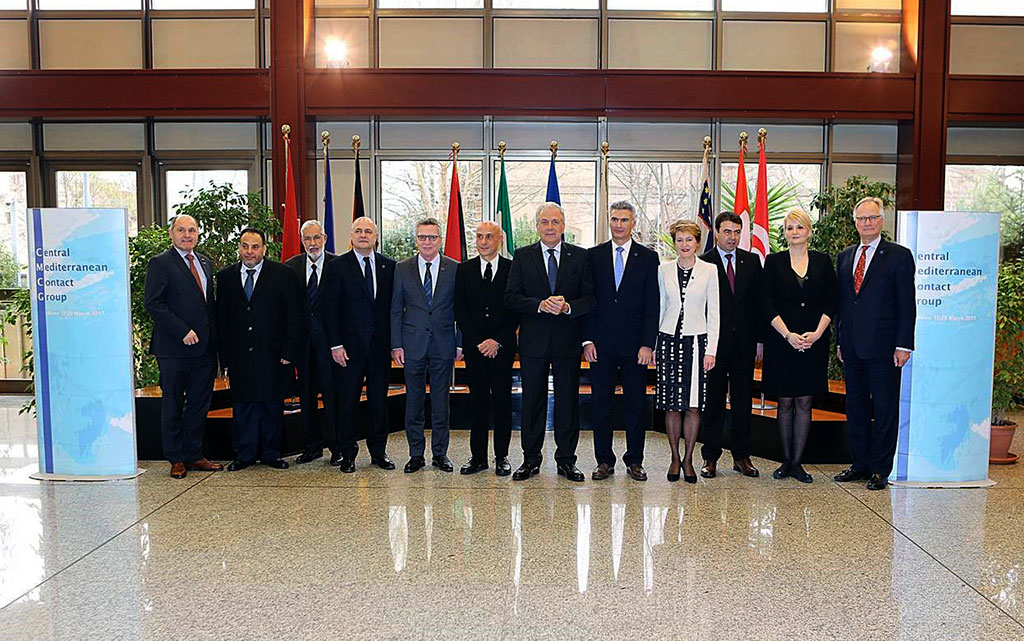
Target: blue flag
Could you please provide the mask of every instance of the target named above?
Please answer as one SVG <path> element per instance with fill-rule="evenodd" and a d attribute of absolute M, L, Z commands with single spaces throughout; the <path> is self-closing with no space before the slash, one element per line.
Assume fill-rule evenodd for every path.
<path fill-rule="evenodd" d="M 334 234 L 334 224 L 333 201 L 332 184 L 329 153 L 328 149 L 325 144 L 325 188 L 323 229 L 327 236 L 325 247 L 325 251 L 335 253 Z"/>
<path fill-rule="evenodd" d="M 702 169 L 701 179 L 702 187 L 699 198 L 697 215 L 698 221 L 703 228 L 703 234 L 704 240 L 702 254 L 710 251 L 715 245 L 710 184 L 708 169 L 708 153 L 705 153 Z"/>
<path fill-rule="evenodd" d="M 554 157 L 551 158 L 545 201 L 561 204 L 560 199 L 559 190 L 555 168 L 555 162 Z"/>

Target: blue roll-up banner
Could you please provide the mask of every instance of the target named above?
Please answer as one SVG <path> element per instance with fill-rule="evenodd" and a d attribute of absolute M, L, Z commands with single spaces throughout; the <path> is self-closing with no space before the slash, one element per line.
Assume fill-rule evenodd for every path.
<path fill-rule="evenodd" d="M 894 473 L 895 484 L 958 487 L 990 485 L 988 469 L 1000 224 L 1000 214 L 921 211 L 908 211 L 898 214 L 898 241 L 913 252 L 916 265 L 915 279 L 917 319 L 914 354 L 902 371 L 899 436 Z"/>
<path fill-rule="evenodd" d="M 31 209 L 29 219 L 33 335 L 40 472 L 33 477 L 54 480 L 100 480 L 132 477 L 138 475 L 135 438 L 134 392 L 127 214 L 124 209 Z"/>

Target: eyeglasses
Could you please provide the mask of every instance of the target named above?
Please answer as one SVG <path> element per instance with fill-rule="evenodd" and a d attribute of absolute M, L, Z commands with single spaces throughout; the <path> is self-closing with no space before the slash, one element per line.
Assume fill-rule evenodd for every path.
<path fill-rule="evenodd" d="M 416 238 L 420 241 L 425 242 L 429 241 L 430 242 L 435 242 L 441 237 L 438 235 L 417 235 Z"/>
<path fill-rule="evenodd" d="M 882 215 L 872 215 L 868 216 L 853 217 L 857 223 L 872 223 L 882 218 Z"/>

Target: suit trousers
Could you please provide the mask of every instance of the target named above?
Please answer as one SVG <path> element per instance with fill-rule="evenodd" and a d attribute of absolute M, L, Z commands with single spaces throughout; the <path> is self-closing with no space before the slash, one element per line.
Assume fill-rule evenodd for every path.
<path fill-rule="evenodd" d="M 522 408 L 521 441 L 524 454 L 524 462 L 537 465 L 541 463 L 547 416 L 548 386 L 548 372 L 550 367 L 554 384 L 554 415 L 553 419 L 556 445 L 555 459 L 558 464 L 574 465 L 577 459 L 576 452 L 579 436 L 579 407 L 578 403 L 580 368 L 580 358 L 540 357 L 521 356 Z"/>
<path fill-rule="evenodd" d="M 333 452 L 338 451 L 338 438 L 336 424 L 337 407 L 335 401 L 335 390 L 332 380 L 332 360 L 330 351 L 318 349 L 314 343 L 309 341 L 304 359 L 299 364 L 298 371 L 300 403 L 305 435 L 304 451 L 308 453 L 321 453 L 325 445 Z M 321 394 L 323 402 L 323 414 L 319 412 L 318 398 Z"/>
<path fill-rule="evenodd" d="M 856 354 L 843 351 L 844 375 L 846 386 L 846 407 L 848 436 L 853 469 L 886 477 L 891 473 L 897 446 L 901 369 L 895 366 L 892 356 L 882 359 L 860 359 Z"/>
<path fill-rule="evenodd" d="M 646 402 L 647 366 L 637 364 L 637 354 L 620 354 L 607 350 L 598 350 L 598 361 L 591 363 L 590 377 L 592 387 L 593 435 L 596 461 L 614 467 L 616 460 L 612 445 L 613 437 L 613 427 L 611 423 L 611 413 L 617 379 L 621 376 L 625 417 L 624 429 L 626 433 L 627 447 L 622 459 L 625 465 L 642 464 L 646 435 Z"/>
<path fill-rule="evenodd" d="M 358 408 L 365 381 L 369 423 L 366 434 L 366 445 L 370 455 L 375 457 L 385 455 L 389 431 L 387 416 L 387 399 L 391 369 L 391 359 L 387 352 L 381 352 L 349 358 L 346 366 L 333 365 L 335 391 L 338 408 L 336 416 L 336 426 L 338 437 L 338 446 L 343 457 L 354 459 L 358 454 L 358 447 L 356 426 Z"/>
<path fill-rule="evenodd" d="M 485 462 L 488 458 L 489 415 L 492 410 L 494 427 L 493 440 L 494 457 L 501 459 L 508 456 L 512 424 L 512 385 L 513 353 L 506 354 L 501 352 L 494 358 L 486 358 L 471 346 L 471 353 L 466 353 L 465 357 L 470 390 L 470 402 L 472 414 L 470 445 L 472 459 Z"/>
<path fill-rule="evenodd" d="M 452 378 L 454 359 L 442 357 L 435 340 L 430 337 L 424 359 L 406 359 L 404 368 L 406 389 L 406 407 L 405 428 L 411 456 L 423 456 L 425 448 L 425 435 L 424 431 L 425 417 L 426 387 L 429 376 L 431 411 L 431 452 L 434 457 L 447 455 L 449 440 L 449 390 Z"/>
<path fill-rule="evenodd" d="M 202 447 L 208 409 L 211 402 L 217 363 L 216 357 L 212 351 L 205 356 L 186 358 L 158 358 L 162 396 L 161 411 L 161 434 L 164 457 L 171 463 L 193 463 L 203 458 Z"/>
<path fill-rule="evenodd" d="M 264 462 L 280 459 L 283 430 L 284 401 L 259 401 L 257 402 L 239 402 L 233 404 L 233 424 L 232 439 L 236 460 L 244 462 L 253 462 L 257 460 Z"/>
<path fill-rule="evenodd" d="M 706 404 L 701 419 L 701 432 L 703 445 L 701 451 L 703 459 L 716 462 L 721 456 L 724 426 L 727 413 L 731 420 L 730 438 L 731 452 L 734 460 L 749 458 L 751 453 L 750 443 L 752 402 L 754 391 L 753 377 L 755 361 L 755 355 L 730 349 L 721 351 L 714 367 L 707 373 L 707 393 Z M 730 410 L 726 409 L 727 391 Z"/>

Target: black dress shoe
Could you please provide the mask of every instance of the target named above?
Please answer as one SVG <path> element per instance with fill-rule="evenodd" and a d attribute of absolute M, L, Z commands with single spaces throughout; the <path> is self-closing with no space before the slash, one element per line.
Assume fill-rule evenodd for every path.
<path fill-rule="evenodd" d="M 349 473 L 355 473 L 355 458 L 348 458 L 342 457 L 339 461 L 338 465 L 340 472 L 348 474 Z"/>
<path fill-rule="evenodd" d="M 888 484 L 888 477 L 884 477 L 880 474 L 872 474 L 866 486 L 868 490 L 885 490 Z"/>
<path fill-rule="evenodd" d="M 486 461 L 479 461 L 471 458 L 460 470 L 460 474 L 465 475 L 471 475 L 487 469 L 489 467 Z"/>
<path fill-rule="evenodd" d="M 868 479 L 871 475 L 867 472 L 859 471 L 851 467 L 844 470 L 833 477 L 834 480 L 838 482 L 848 482 Z"/>
<path fill-rule="evenodd" d="M 581 482 L 585 480 L 585 475 L 573 464 L 559 464 L 557 467 L 557 471 L 558 475 L 563 476 L 568 480 L 575 482 Z"/>
<path fill-rule="evenodd" d="M 451 473 L 454 469 L 453 465 L 446 455 L 432 457 L 432 466 L 437 468 L 446 473 Z"/>
<path fill-rule="evenodd" d="M 524 462 L 513 474 L 512 477 L 514 481 L 521 481 L 530 478 L 531 476 L 539 474 L 540 470 L 540 466 Z"/>
<path fill-rule="evenodd" d="M 252 461 L 246 461 L 234 460 L 228 465 L 226 469 L 231 472 L 238 471 L 242 470 L 249 467 L 255 463 Z"/>
<path fill-rule="evenodd" d="M 813 477 L 802 468 L 802 465 L 798 464 L 789 469 L 789 476 L 800 482 L 808 484 L 813 482 Z"/>
<path fill-rule="evenodd" d="M 269 467 L 276 469 L 286 469 L 290 466 L 287 462 L 279 458 L 267 461 L 261 461 L 261 463 Z"/>
<path fill-rule="evenodd" d="M 717 473 L 717 461 L 705 460 L 702 467 L 700 471 L 700 475 L 705 478 L 714 478 Z"/>
<path fill-rule="evenodd" d="M 318 452 L 304 452 L 296 457 L 294 461 L 296 465 L 297 464 L 302 464 L 311 462 L 324 456 L 322 450 Z"/>
<path fill-rule="evenodd" d="M 425 467 L 425 460 L 423 456 L 412 456 L 406 464 L 404 468 L 404 473 L 413 473 Z"/>
<path fill-rule="evenodd" d="M 783 479 L 789 476 L 789 464 L 784 462 L 772 473 L 772 477 L 777 480 Z"/>
<path fill-rule="evenodd" d="M 376 466 L 381 469 L 386 470 L 394 470 L 396 466 L 392 459 L 385 453 L 384 453 L 379 456 L 371 456 L 371 464 Z"/>
<path fill-rule="evenodd" d="M 339 452 L 332 452 L 330 460 L 330 466 L 336 466 L 340 465 L 341 461 L 345 458 L 344 455 Z"/>
<path fill-rule="evenodd" d="M 512 473 L 511 466 L 506 456 L 495 459 L 495 475 L 500 476 L 507 476 Z"/>

